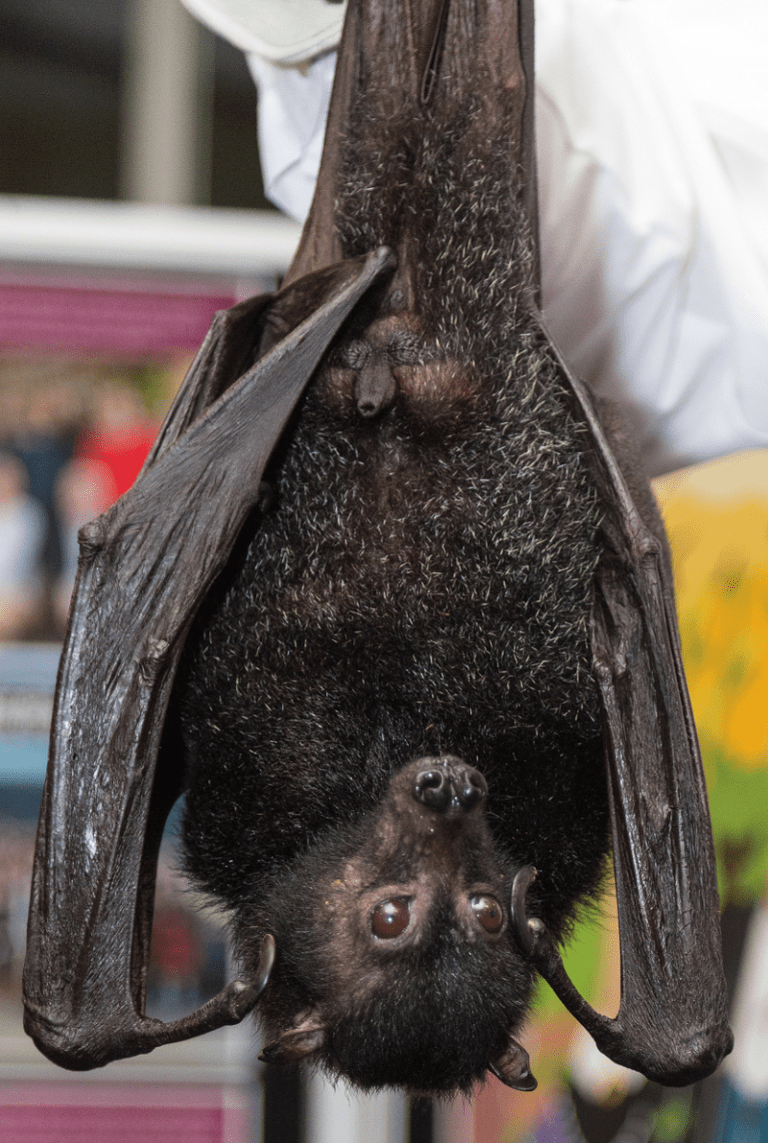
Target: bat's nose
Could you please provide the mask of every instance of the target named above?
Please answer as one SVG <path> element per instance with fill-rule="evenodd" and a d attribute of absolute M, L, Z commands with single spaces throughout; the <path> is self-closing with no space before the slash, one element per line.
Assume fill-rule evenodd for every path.
<path fill-rule="evenodd" d="M 454 759 L 431 763 L 418 771 L 414 780 L 413 797 L 424 805 L 442 812 L 450 810 L 469 810 L 483 801 L 487 794 L 487 783 L 479 771 Z"/>

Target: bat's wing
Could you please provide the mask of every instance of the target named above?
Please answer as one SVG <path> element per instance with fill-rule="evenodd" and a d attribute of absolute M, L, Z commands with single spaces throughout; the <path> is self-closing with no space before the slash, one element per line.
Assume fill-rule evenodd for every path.
<path fill-rule="evenodd" d="M 255 1004 L 275 954 L 271 937 L 264 944 L 258 980 L 234 983 L 191 1016 L 168 1025 L 143 1015 L 157 853 L 164 821 L 182 785 L 170 729 L 165 732 L 162 768 L 156 766 L 167 705 L 184 637 L 206 590 L 225 563 L 246 516 L 256 507 L 263 470 L 297 401 L 337 330 L 366 291 L 395 265 L 393 255 L 383 248 L 363 260 L 347 262 L 301 281 L 273 299 L 256 299 L 217 317 L 136 485 L 107 512 L 80 532 L 80 567 L 57 687 L 50 758 L 37 840 L 24 981 L 25 1026 L 45 1055 L 68 1068 L 90 1068 L 239 1020 Z M 273 318 L 296 317 L 297 309 L 311 315 L 253 365 L 255 350 Z"/>
<path fill-rule="evenodd" d="M 597 574 L 592 630 L 593 663 L 602 699 L 621 951 L 621 1005 L 615 1020 L 598 1014 L 579 995 L 567 977 L 556 948 L 538 920 L 525 918 L 525 891 L 534 874 L 529 868 L 519 873 L 513 894 L 513 910 L 522 946 L 568 1008 L 592 1034 L 599 1048 L 613 1060 L 666 1084 L 683 1085 L 709 1075 L 732 1047 L 723 970 L 714 848 L 700 754 L 682 664 L 669 563 L 662 537 L 639 513 L 586 390 L 560 362 L 593 437 L 601 495 L 607 513 L 603 522 L 604 553 Z"/>

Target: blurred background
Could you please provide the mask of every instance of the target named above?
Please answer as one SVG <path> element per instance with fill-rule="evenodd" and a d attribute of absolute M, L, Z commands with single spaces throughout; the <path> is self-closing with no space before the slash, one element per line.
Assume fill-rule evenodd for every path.
<path fill-rule="evenodd" d="M 130 487 L 214 311 L 273 286 L 289 262 L 299 231 L 264 202 L 259 170 L 253 85 L 241 53 L 194 22 L 176 0 L 3 0 L 0 57 L 0 1090 L 0 1139 L 14 1141 L 143 1139 L 284 1143 L 559 1143 L 760 1141 L 768 1135 L 768 914 L 764 903 L 768 830 L 768 455 L 753 452 L 676 474 L 656 483 L 673 550 L 685 660 L 707 769 L 719 865 L 726 955 L 738 1048 L 716 1079 L 678 1091 L 661 1089 L 606 1063 L 545 988 L 524 1039 L 540 1086 L 535 1094 L 513 1094 L 492 1079 L 473 1105 L 442 1106 L 385 1096 L 360 1100 L 339 1087 L 258 1064 L 256 1035 L 250 1027 L 230 1029 L 86 1076 L 65 1074 L 43 1059 L 21 1031 L 20 983 L 34 831 L 44 772 L 55 673 L 75 570 L 77 529 Z M 176 871 L 171 821 L 157 891 L 149 1010 L 168 1019 L 189 1011 L 220 988 L 231 968 L 221 920 L 186 889 Z M 588 1000 L 613 1015 L 618 1003 L 617 942 L 611 892 L 579 929 L 569 950 L 568 967 Z"/>

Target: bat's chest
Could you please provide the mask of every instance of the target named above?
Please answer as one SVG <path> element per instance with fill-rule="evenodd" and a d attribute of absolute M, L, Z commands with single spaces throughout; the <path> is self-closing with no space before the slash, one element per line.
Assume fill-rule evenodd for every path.
<path fill-rule="evenodd" d="M 218 760 L 200 781 L 201 803 L 215 796 L 249 804 L 248 829 L 259 836 L 257 861 L 265 864 L 299 846 L 336 816 L 347 819 L 377 800 L 390 774 L 415 756 L 455 753 L 486 772 L 500 806 L 561 777 L 564 758 L 595 750 L 596 712 L 588 662 L 587 627 L 595 549 L 596 508 L 580 459 L 577 428 L 557 434 L 533 418 L 499 418 L 440 444 L 409 440 L 407 432 L 340 434 L 337 424 L 312 408 L 299 424 L 275 474 L 275 505 L 241 548 L 191 634 L 179 692 L 187 732 L 197 758 Z"/>

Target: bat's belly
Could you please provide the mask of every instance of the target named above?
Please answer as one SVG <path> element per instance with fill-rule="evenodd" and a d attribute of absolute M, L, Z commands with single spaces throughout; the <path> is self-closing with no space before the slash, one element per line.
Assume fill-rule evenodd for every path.
<path fill-rule="evenodd" d="M 241 548 L 191 633 L 177 693 L 192 761 L 187 837 L 197 875 L 215 891 L 233 894 L 242 877 L 284 860 L 336 820 L 348 820 L 377 802 L 391 773 L 415 757 L 451 753 L 480 768 L 490 784 L 490 818 L 500 839 L 521 861 L 579 863 L 577 851 L 604 816 L 599 735 L 588 655 L 587 628 L 596 521 L 594 500 L 571 442 L 559 459 L 545 456 L 539 469 L 519 465 L 520 434 L 504 425 L 478 426 L 449 448 L 412 447 L 402 435 L 384 442 L 370 434 L 344 435 L 310 409 L 276 475 L 276 505 Z M 583 823 L 557 813 L 574 799 L 588 803 Z M 226 851 L 213 858 L 217 833 L 226 838 Z M 546 442 L 530 427 L 528 447 Z"/>

